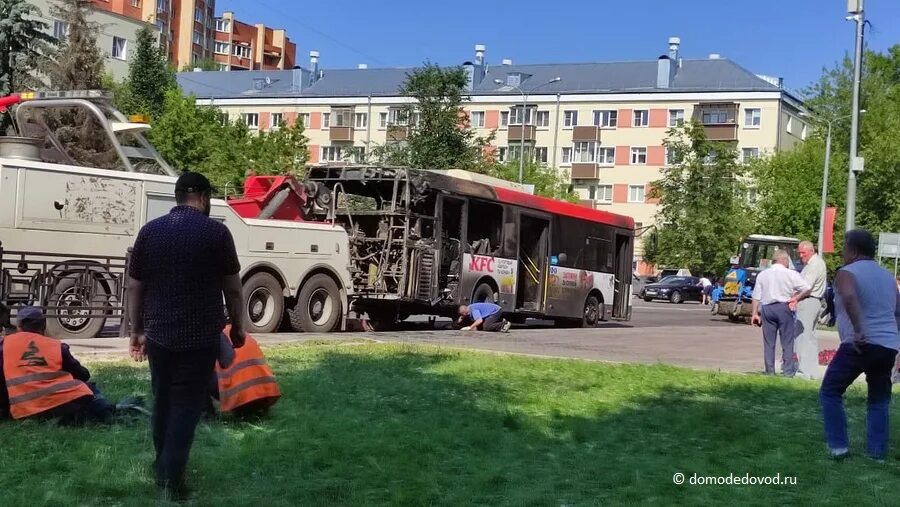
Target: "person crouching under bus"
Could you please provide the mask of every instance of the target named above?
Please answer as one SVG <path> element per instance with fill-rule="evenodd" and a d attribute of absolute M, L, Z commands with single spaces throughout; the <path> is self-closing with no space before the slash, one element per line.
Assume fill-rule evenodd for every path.
<path fill-rule="evenodd" d="M 90 372 L 73 357 L 67 345 L 46 335 L 46 318 L 39 308 L 27 306 L 20 309 L 16 315 L 17 331 L 4 337 L 0 342 L 0 362 L 2 366 L 0 382 L 6 385 L 0 391 L 0 419 L 11 417 L 17 420 L 28 418 L 59 418 L 60 424 L 79 424 L 85 422 L 111 422 L 119 410 L 127 409 L 146 415 L 147 411 L 140 406 L 140 400 L 136 398 L 114 405 L 105 398 L 93 383 L 89 382 Z"/>
<path fill-rule="evenodd" d="M 476 330 L 502 332 L 505 333 L 509 331 L 511 323 L 502 317 L 501 307 L 493 303 L 485 302 L 459 306 L 457 324 L 463 326 L 461 330 Z"/>
<path fill-rule="evenodd" d="M 281 395 L 273 372 L 266 362 L 261 349 L 253 337 L 246 334 L 246 341 L 242 347 L 234 349 L 228 337 L 230 331 L 227 327 L 221 338 L 222 344 L 215 370 L 215 378 L 212 383 L 212 396 L 219 401 L 219 410 L 224 413 L 231 413 L 239 417 L 245 417 L 265 414 L 271 406 L 275 404 Z"/>

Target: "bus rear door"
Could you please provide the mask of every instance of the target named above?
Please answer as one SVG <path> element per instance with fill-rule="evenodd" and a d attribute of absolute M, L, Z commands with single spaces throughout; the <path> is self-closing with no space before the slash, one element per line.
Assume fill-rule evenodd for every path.
<path fill-rule="evenodd" d="M 548 271 L 548 261 L 550 237 L 550 220 L 548 216 L 521 211 L 519 215 L 518 246 L 518 278 L 516 302 L 517 311 L 534 312 L 544 312 Z"/>

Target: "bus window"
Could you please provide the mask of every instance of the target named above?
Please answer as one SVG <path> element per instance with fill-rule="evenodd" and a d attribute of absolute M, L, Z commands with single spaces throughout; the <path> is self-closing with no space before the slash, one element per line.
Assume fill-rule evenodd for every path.
<path fill-rule="evenodd" d="M 480 255 L 497 255 L 502 251 L 501 235 L 503 220 L 503 210 L 502 205 L 473 200 L 469 201 L 469 216 L 467 232 L 468 253 Z"/>

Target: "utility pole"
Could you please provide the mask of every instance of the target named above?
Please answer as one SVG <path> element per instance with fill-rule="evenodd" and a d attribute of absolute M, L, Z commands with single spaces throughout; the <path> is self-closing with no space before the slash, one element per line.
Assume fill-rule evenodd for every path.
<path fill-rule="evenodd" d="M 863 4 L 863 0 L 848 0 L 848 11 L 851 15 L 846 19 L 855 21 L 856 25 L 854 71 L 852 98 L 850 146 L 846 214 L 846 231 L 851 230 L 855 228 L 857 173 L 862 169 L 858 154 L 859 101 L 862 62 L 863 54 L 863 43 L 865 19 Z"/>

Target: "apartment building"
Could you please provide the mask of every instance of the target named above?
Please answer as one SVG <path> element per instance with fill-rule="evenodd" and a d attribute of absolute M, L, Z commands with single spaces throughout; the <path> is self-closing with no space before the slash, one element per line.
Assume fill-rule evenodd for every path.
<path fill-rule="evenodd" d="M 469 77 L 470 99 L 465 106 L 470 122 L 480 136 L 496 133 L 492 149 L 499 160 L 513 160 L 524 152 L 552 170 L 566 170 L 584 205 L 632 216 L 641 228 L 652 225 L 658 204 L 648 196 L 652 181 L 659 179 L 669 160 L 663 143 L 668 127 L 691 118 L 702 122 L 709 138 L 733 144 L 744 161 L 791 147 L 807 135 L 802 102 L 783 89 L 779 79 L 754 74 L 734 62 L 715 54 L 702 58 L 684 58 L 680 53 L 680 39 L 671 37 L 667 54 L 644 61 L 515 65 L 509 59 L 494 67 L 485 61 L 485 47 L 477 44 L 474 59 L 462 64 Z M 312 162 L 346 162 L 348 153 L 357 154 L 379 144 L 403 141 L 411 118 L 405 118 L 401 106 L 409 100 L 396 92 L 411 69 L 395 68 L 319 69 L 319 52 L 312 51 L 308 68 L 280 71 L 254 71 L 221 75 L 217 73 L 181 73 L 177 79 L 186 93 L 194 93 L 202 103 L 219 107 L 233 118 L 241 118 L 251 129 L 266 130 L 301 120 L 306 127 Z M 641 266 L 641 241 L 637 241 L 635 266 Z M 523 90 L 529 94 L 523 105 Z"/>
<path fill-rule="evenodd" d="M 115 79 L 120 80 L 127 76 L 131 57 L 136 43 L 137 32 L 148 23 L 140 20 L 140 16 L 132 16 L 136 11 L 132 4 L 135 0 L 95 0 L 94 4 L 95 8 L 88 14 L 88 20 L 97 24 L 99 28 L 97 35 L 97 44 L 105 58 L 104 67 Z M 67 35 L 69 28 L 67 23 L 54 17 L 51 12 L 52 0 L 28 0 L 29 3 L 39 8 L 41 12 L 41 19 L 48 25 L 48 32 L 58 39 L 64 39 Z"/>
<path fill-rule="evenodd" d="M 288 37 L 284 29 L 273 29 L 261 24 L 252 25 L 237 20 L 232 12 L 227 11 L 216 19 L 214 45 L 215 60 L 219 65 L 220 70 L 276 70 L 293 69 L 296 61 L 296 46 Z"/>
<path fill-rule="evenodd" d="M 168 53 L 169 61 L 179 69 L 188 67 L 202 60 L 213 58 L 213 32 L 215 24 L 215 0 L 125 0 L 131 4 L 140 7 L 142 19 L 156 25 L 162 34 L 161 42 Z M 93 0 L 101 2 L 106 0 Z"/>

